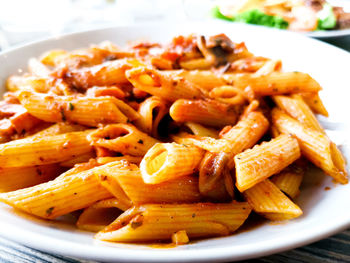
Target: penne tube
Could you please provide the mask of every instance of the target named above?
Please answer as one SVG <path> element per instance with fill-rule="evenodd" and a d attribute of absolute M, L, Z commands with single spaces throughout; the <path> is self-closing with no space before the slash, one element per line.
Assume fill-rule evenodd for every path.
<path fill-rule="evenodd" d="M 172 61 L 169 60 L 161 57 L 151 57 L 150 59 L 150 63 L 154 68 L 162 70 L 171 70 L 173 69 L 173 65 Z"/>
<path fill-rule="evenodd" d="M 56 164 L 51 164 L 47 165 L 37 166 L 24 167 L 20 167 L 0 168 L 0 192 L 7 192 L 29 187 L 46 182 L 55 178 L 62 172 L 62 168 Z"/>
<path fill-rule="evenodd" d="M 230 72 L 239 73 L 253 73 L 264 67 L 270 60 L 268 58 L 262 57 L 251 56 L 247 57 L 244 57 L 236 60 L 231 63 L 229 70 Z M 225 73 L 224 75 L 233 74 L 231 73 Z"/>
<path fill-rule="evenodd" d="M 316 118 L 314 114 L 307 104 L 306 104 L 301 96 L 297 94 L 290 96 L 274 96 L 273 99 L 277 106 L 284 111 L 289 115 L 297 120 L 301 123 L 306 127 L 317 131 L 323 133 L 325 133 L 322 127 Z"/>
<path fill-rule="evenodd" d="M 101 64 L 90 67 L 86 67 L 77 69 L 73 69 L 69 71 L 67 75 L 66 80 L 76 87 L 86 89 L 93 86 L 107 86 L 115 84 L 121 84 L 128 83 L 128 80 L 125 75 L 125 72 L 133 67 L 136 63 L 137 66 L 139 63 L 138 61 L 130 59 L 120 59 L 118 60 L 108 61 Z"/>
<path fill-rule="evenodd" d="M 86 131 L 72 132 L 64 134 L 35 138 L 27 138 L 16 140 L 6 143 L 0 145 L 0 167 L 14 167 L 31 166 L 49 164 L 60 162 L 73 158 L 79 155 L 87 153 L 91 151 L 91 147 L 86 137 L 91 131 L 90 129 Z"/>
<path fill-rule="evenodd" d="M 249 204 L 250 204 L 254 211 L 258 213 L 271 220 L 287 220 L 292 219 L 298 217 L 302 215 L 302 210 L 285 195 L 269 180 L 267 179 L 246 190 L 243 194 Z"/>
<path fill-rule="evenodd" d="M 242 74 L 236 77 L 234 82 L 234 86 L 239 88 L 243 91 L 249 85 L 256 95 L 264 96 L 279 95 L 287 94 L 291 93 L 310 92 L 317 92 L 322 89 L 319 84 L 312 78 L 308 74 L 299 72 L 274 72 L 267 75 L 257 76 L 250 74 Z"/>
<path fill-rule="evenodd" d="M 194 83 L 194 84 L 199 86 L 202 89 L 209 91 L 216 87 L 222 86 L 226 84 L 225 80 L 222 79 L 222 77 L 209 70 L 180 70 L 176 72 L 173 72 L 179 76 L 183 77 L 190 82 Z"/>
<path fill-rule="evenodd" d="M 196 172 L 204 153 L 204 151 L 198 147 L 182 145 L 175 143 L 157 143 L 148 151 L 141 162 L 140 166 L 142 177 L 145 183 L 150 184 L 158 184 L 173 179 L 183 176 L 192 174 Z"/>
<path fill-rule="evenodd" d="M 71 95 L 73 92 L 69 86 L 63 80 L 59 80 L 52 77 L 40 77 L 27 74 L 21 76 L 17 76 L 15 75 L 11 76 L 7 79 L 6 86 L 7 90 L 14 92 L 21 91 L 29 91 L 43 93 L 49 93 L 59 95 Z"/>
<path fill-rule="evenodd" d="M 263 65 L 262 67 L 257 70 L 254 74 L 255 76 L 259 76 L 266 75 L 270 74 L 276 71 L 279 71 L 282 67 L 282 61 L 280 60 L 267 60 Z"/>
<path fill-rule="evenodd" d="M 40 77 L 48 77 L 51 73 L 51 72 L 48 67 L 45 66 L 42 62 L 35 58 L 30 58 L 28 62 L 28 66 L 29 72 L 33 75 Z"/>
<path fill-rule="evenodd" d="M 241 120 L 245 118 L 252 112 L 259 112 L 259 108 L 260 104 L 259 100 L 254 99 L 250 101 L 248 106 L 245 107 L 243 113 L 240 115 L 239 120 Z"/>
<path fill-rule="evenodd" d="M 92 170 L 100 168 L 98 167 L 78 173 L 73 176 L 69 176 L 59 177 L 52 181 L 16 191 L 0 194 L 0 201 L 1 201 L 15 208 L 36 216 L 47 219 L 53 219 L 59 216 L 87 207 L 100 200 L 112 197 L 109 191 L 104 188 L 94 174 Z"/>
<path fill-rule="evenodd" d="M 166 101 L 156 96 L 151 96 L 153 97 L 148 98 L 144 101 L 141 104 L 138 111 L 140 116 L 135 122 L 135 126 L 139 128 L 140 130 L 152 135 L 152 136 L 157 137 L 159 136 L 158 131 L 158 127 L 160 122 L 164 116 L 168 113 L 169 109 Z"/>
<path fill-rule="evenodd" d="M 222 126 L 235 124 L 239 113 L 236 106 L 223 103 L 213 100 L 190 100 L 180 99 L 174 102 L 170 108 L 169 113 L 172 119 L 177 122 L 194 122 L 205 125 L 216 127 L 222 127 Z"/>
<path fill-rule="evenodd" d="M 54 50 L 50 50 L 41 55 L 40 60 L 42 64 L 53 67 L 57 65 L 59 60 L 64 57 L 67 56 L 68 52 L 64 50 L 58 49 L 52 49 Z"/>
<path fill-rule="evenodd" d="M 312 110 L 315 114 L 320 114 L 328 118 L 329 114 L 322 101 L 320 97 L 318 92 L 313 92 L 315 93 L 301 93 L 302 96 L 304 100 Z"/>
<path fill-rule="evenodd" d="M 275 184 L 280 190 L 286 194 L 291 198 L 294 199 L 300 192 L 299 188 L 302 181 L 304 175 L 304 171 L 302 167 L 295 165 L 297 164 L 292 164 L 292 165 L 288 167 L 279 173 L 271 177 L 271 182 Z"/>
<path fill-rule="evenodd" d="M 157 96 L 165 100 L 171 101 L 175 101 L 182 98 L 187 99 L 201 99 L 206 97 L 204 92 L 199 87 L 183 78 L 184 77 L 171 77 L 161 71 L 156 70 L 143 67 L 139 67 L 127 71 L 126 75 L 128 79 L 133 85 L 135 87 L 148 93 L 152 95 Z"/>
<path fill-rule="evenodd" d="M 270 134 L 272 138 L 275 138 L 279 136 L 280 134 L 279 130 L 273 125 L 271 125 L 269 131 Z"/>
<path fill-rule="evenodd" d="M 116 85 L 113 85 L 109 86 L 95 86 L 91 88 L 88 89 L 85 94 L 88 97 L 95 97 L 106 96 L 110 96 L 114 97 L 118 99 L 124 99 L 126 96 L 125 92 L 118 86 Z"/>
<path fill-rule="evenodd" d="M 198 189 L 198 178 L 191 176 L 184 176 L 158 184 L 147 184 L 143 181 L 140 170 L 137 165 L 131 164 L 124 160 L 111 163 L 108 168 L 104 171 L 103 175 L 121 187 L 125 193 L 130 199 L 134 205 L 148 203 L 188 203 L 199 202 L 200 196 Z"/>
<path fill-rule="evenodd" d="M 195 59 L 185 60 L 187 61 L 182 61 L 179 63 L 181 68 L 188 70 L 206 70 L 210 69 L 213 65 L 213 62 L 205 58 L 193 58 Z"/>
<path fill-rule="evenodd" d="M 76 224 L 79 229 L 85 230 L 93 232 L 97 232 L 105 228 L 111 223 L 124 211 L 125 211 L 131 207 L 122 203 L 116 198 L 111 198 L 109 199 L 101 200 L 85 209 L 81 215 L 80 215 L 78 220 Z"/>
<path fill-rule="evenodd" d="M 66 65 L 70 68 L 79 68 L 83 66 L 85 67 L 103 63 L 103 62 L 127 57 L 133 57 L 134 55 L 132 52 L 124 51 L 107 40 L 97 45 L 93 45 L 88 48 L 75 50 L 68 52 L 64 50 L 51 50 L 43 54 L 40 59 L 43 64 L 54 67 L 59 67 L 62 65 Z"/>
<path fill-rule="evenodd" d="M 226 153 L 215 153 L 207 152 L 204 157 L 200 165 L 199 170 L 199 190 L 201 195 L 211 200 L 220 201 L 232 200 L 234 196 L 234 186 L 231 174 L 227 165 L 230 155 Z"/>
<path fill-rule="evenodd" d="M 132 202 L 125 192 L 121 187 L 118 181 L 117 181 L 112 177 L 110 176 L 111 172 L 111 170 L 113 170 L 117 169 L 117 166 L 120 170 L 127 169 L 133 164 L 128 163 L 130 162 L 124 161 L 114 161 L 116 162 L 111 162 L 95 168 L 93 172 L 98 179 L 101 185 L 106 188 L 109 192 L 121 202 L 131 207 L 132 203 Z"/>
<path fill-rule="evenodd" d="M 298 141 L 294 138 L 288 135 L 281 135 L 268 142 L 263 143 L 236 155 L 234 159 L 236 170 L 236 185 L 239 191 L 243 192 L 252 187 L 258 183 L 279 172 L 292 163 L 300 157 L 300 151 Z"/>
<path fill-rule="evenodd" d="M 251 209 L 247 203 L 237 203 L 217 204 L 209 203 L 187 204 L 176 204 L 178 205 L 166 204 L 157 205 L 155 204 L 150 204 L 133 207 L 125 212 L 120 216 L 111 224 L 97 234 L 95 238 L 99 240 L 121 242 L 136 242 L 158 240 L 170 240 L 173 233 L 183 230 L 185 230 L 189 238 L 195 238 L 213 236 L 224 236 L 237 230 L 244 222 L 250 213 Z"/>
<path fill-rule="evenodd" d="M 228 141 L 230 146 L 230 154 L 229 161 L 227 165 L 231 170 L 234 166 L 233 157 L 237 154 L 253 146 L 266 132 L 269 126 L 269 122 L 261 112 L 249 112 L 246 117 L 242 119 L 234 126 L 230 128 L 223 129 L 220 133 L 220 138 Z"/>
<path fill-rule="evenodd" d="M 88 162 L 82 163 L 77 164 L 73 167 L 60 175 L 59 177 L 61 178 L 74 175 L 84 171 L 86 171 L 90 169 L 100 165 L 95 159 L 90 159 Z"/>
<path fill-rule="evenodd" d="M 219 137 L 218 133 L 220 133 L 216 130 L 211 128 L 205 127 L 203 125 L 193 122 L 187 122 L 183 124 L 192 131 L 192 133 L 197 136 L 205 137 L 209 137 L 217 139 Z"/>
<path fill-rule="evenodd" d="M 158 142 L 157 140 L 140 131 L 132 125 L 128 124 L 112 124 L 104 127 L 100 128 L 93 132 L 89 134 L 88 139 L 91 145 L 103 147 L 113 151 L 121 153 L 125 155 L 143 156 L 152 146 Z"/>
<path fill-rule="evenodd" d="M 190 134 L 185 132 L 180 132 L 179 134 L 171 136 L 172 140 L 177 143 L 180 144 L 194 146 L 198 147 L 213 153 L 226 152 L 226 153 L 231 152 L 231 143 L 225 139 L 215 139 L 211 137 L 205 137 L 193 135 Z"/>
<path fill-rule="evenodd" d="M 232 176 L 228 171 L 234 167 L 233 157 L 244 150 L 251 147 L 261 138 L 268 128 L 268 122 L 262 113 L 258 112 L 249 112 L 246 117 L 240 121 L 233 127 L 224 129 L 221 133 L 222 140 L 229 142 L 229 147 L 227 152 L 222 151 L 218 151 L 218 153 L 211 152 L 207 152 L 200 165 L 199 170 L 199 188 L 202 195 L 214 200 L 227 199 L 233 196 L 233 187 Z"/>
<path fill-rule="evenodd" d="M 113 97 L 98 97 L 94 98 L 84 97 L 62 96 L 54 96 L 30 92 L 31 91 L 22 91 L 18 97 L 21 103 L 28 111 L 31 114 L 39 119 L 49 122 L 56 122 L 67 121 L 89 126 L 95 127 L 100 123 L 119 123 L 117 122 L 125 123 L 129 120 L 135 120 L 139 115 L 129 106 L 123 102 Z"/>
<path fill-rule="evenodd" d="M 347 176 L 347 172 L 345 169 L 345 161 L 338 149 L 330 140 L 326 135 L 315 130 L 307 128 L 299 122 L 281 111 L 277 109 L 273 109 L 272 114 L 272 121 L 281 133 L 291 134 L 297 138 L 299 143 L 302 154 L 307 158 L 315 165 L 322 169 L 327 174 L 333 177 L 338 182 L 345 184 L 348 182 Z"/>
<path fill-rule="evenodd" d="M 95 158 L 96 156 L 92 149 L 91 151 L 77 156 L 69 159 L 65 161 L 58 163 L 63 167 L 73 167 L 77 164 L 88 162 L 89 160 Z"/>
<path fill-rule="evenodd" d="M 137 156 L 123 155 L 125 156 L 111 157 L 99 157 L 97 158 L 97 162 L 100 164 L 105 164 L 111 162 L 117 161 L 121 161 L 123 160 L 127 161 L 131 163 L 139 164 L 141 162 L 142 158 L 141 156 Z"/>
<path fill-rule="evenodd" d="M 72 132 L 78 131 L 82 131 L 86 130 L 86 127 L 79 125 L 75 124 L 71 124 L 63 122 L 58 122 L 45 129 L 42 130 L 30 136 L 26 137 L 27 138 L 39 138 L 49 136 L 62 134 Z"/>
<path fill-rule="evenodd" d="M 227 85 L 223 85 L 223 86 L 213 88 L 210 92 L 209 94 L 210 98 L 214 99 L 221 102 L 234 105 L 239 105 L 244 104 L 246 100 L 244 92 L 240 89 L 236 87 Z"/>
<path fill-rule="evenodd" d="M 41 92 L 48 92 L 49 89 L 47 88 L 45 79 L 39 78 L 28 74 L 28 75 L 19 76 L 17 75 L 12 75 L 7 78 L 6 83 L 6 90 L 10 91 L 11 92 L 16 92 L 25 89 L 33 89 L 34 91 Z"/>

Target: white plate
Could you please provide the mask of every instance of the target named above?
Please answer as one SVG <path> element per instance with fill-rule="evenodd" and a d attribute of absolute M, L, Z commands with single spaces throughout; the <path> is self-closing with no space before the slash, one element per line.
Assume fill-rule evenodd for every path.
<path fill-rule="evenodd" d="M 309 36 L 320 39 L 332 39 L 350 36 L 350 28 L 346 29 L 329 30 L 325 31 L 319 31 L 309 32 L 305 34 Z M 327 0 L 332 6 L 336 6 L 343 7 L 346 12 L 350 12 L 350 1 L 348 0 Z"/>
<path fill-rule="evenodd" d="M 116 244 L 93 241 L 91 233 L 80 231 L 67 223 L 60 223 L 43 221 L 15 211 L 4 205 L 0 205 L 0 234 L 6 237 L 34 248 L 49 252 L 93 260 L 125 262 L 207 262 L 245 259 L 262 256 L 298 247 L 329 236 L 350 226 L 350 185 L 334 185 L 331 179 L 317 170 L 313 170 L 307 175 L 297 202 L 304 211 L 304 215 L 287 223 L 279 224 L 267 223 L 248 231 L 241 231 L 232 236 L 198 241 L 188 245 L 166 249 L 158 249 L 143 245 Z M 349 104 L 346 92 L 349 88 L 350 78 L 350 54 L 327 44 L 297 34 L 236 24 L 224 25 L 211 22 L 207 24 L 177 25 L 160 27 L 152 26 L 124 27 L 112 28 L 69 35 L 32 44 L 0 54 L 0 84 L 4 81 L 8 75 L 26 70 L 26 61 L 31 57 L 53 48 L 72 49 L 107 40 L 123 45 L 130 40 L 143 39 L 158 41 L 168 41 L 176 34 L 193 32 L 205 34 L 225 33 L 235 41 L 245 41 L 249 49 L 256 54 L 273 58 L 281 58 L 286 69 L 308 72 L 324 87 L 323 98 L 331 116 L 326 124 L 331 129 L 330 134 L 336 142 L 342 144 L 342 149 L 349 160 L 350 152 L 347 143 L 349 136 L 348 129 L 350 122 L 347 116 L 349 112 Z M 330 191 L 325 191 L 325 186 L 331 187 Z"/>
<path fill-rule="evenodd" d="M 302 34 L 315 38 L 325 40 L 332 39 L 336 39 L 343 38 L 349 36 L 350 38 L 350 28 L 346 29 L 326 30 L 315 31 L 309 32 L 299 32 Z M 194 17 L 204 18 L 210 11 L 211 6 L 213 6 L 213 1 L 208 1 L 207 5 L 202 5 L 199 0 L 198 2 L 192 0 L 195 5 L 186 8 L 186 4 L 185 7 L 186 13 L 189 18 Z M 350 0 L 327 0 L 332 6 L 336 6 L 343 7 L 346 12 L 350 12 Z M 222 22 L 232 24 L 233 22 L 221 20 Z M 257 27 L 265 27 L 261 26 L 257 25 Z M 219 20 L 218 18 L 214 20 Z M 279 29 L 274 29 L 277 30 Z"/>

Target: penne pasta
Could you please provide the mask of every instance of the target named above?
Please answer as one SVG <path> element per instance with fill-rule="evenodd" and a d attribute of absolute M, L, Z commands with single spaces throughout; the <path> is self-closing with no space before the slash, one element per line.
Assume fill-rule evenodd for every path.
<path fill-rule="evenodd" d="M 190 99 L 198 99 L 205 98 L 205 92 L 199 88 L 199 87 L 183 78 L 184 77 L 175 77 L 171 78 L 167 74 L 160 71 L 143 67 L 139 67 L 127 71 L 126 75 L 128 79 L 133 85 L 133 86 L 150 94 L 161 98 L 170 101 L 174 101 L 181 98 Z"/>
<path fill-rule="evenodd" d="M 51 164 L 47 165 L 37 166 L 24 167 L 20 167 L 0 168 L 0 192 L 7 192 L 29 187 L 46 182 L 55 178 L 59 175 L 62 170 L 57 164 Z"/>
<path fill-rule="evenodd" d="M 199 170 L 199 190 L 201 195 L 211 200 L 232 200 L 234 196 L 234 185 L 230 171 L 227 165 L 228 161 L 231 156 L 226 153 L 215 153 L 207 152 L 204 157 L 200 165 Z"/>
<path fill-rule="evenodd" d="M 262 67 L 257 70 L 254 74 L 256 76 L 258 76 L 267 75 L 280 70 L 282 67 L 282 61 L 280 60 L 267 60 Z"/>
<path fill-rule="evenodd" d="M 95 158 L 96 156 L 94 152 L 92 151 L 85 153 L 77 156 L 65 161 L 58 163 L 63 167 L 72 167 L 77 164 L 88 162 L 91 159 Z"/>
<path fill-rule="evenodd" d="M 111 224 L 97 234 L 96 238 L 100 240 L 122 242 L 133 242 L 162 240 L 170 240 L 173 233 L 183 230 L 185 230 L 189 238 L 193 238 L 213 236 L 223 236 L 233 232 L 243 223 L 250 213 L 251 209 L 247 203 L 236 203 L 219 204 L 205 203 L 173 205 L 171 204 L 160 204 L 162 205 L 151 204 L 136 206 L 126 211 Z"/>
<path fill-rule="evenodd" d="M 89 134 L 88 139 L 91 145 L 97 146 L 101 146 L 110 150 L 121 153 L 125 155 L 129 154 L 136 156 L 143 156 L 152 146 L 158 142 L 157 140 L 140 131 L 132 125 L 128 124 L 113 124 L 100 128 L 93 132 Z"/>
<path fill-rule="evenodd" d="M 269 74 L 260 76 L 256 76 L 251 74 L 244 74 L 237 76 L 233 85 L 243 90 L 249 85 L 256 95 L 264 96 L 279 95 L 287 94 L 291 93 L 310 92 L 317 92 L 322 89 L 319 84 L 312 78 L 307 74 L 299 72 L 274 72 Z"/>
<path fill-rule="evenodd" d="M 125 123 L 129 120 L 135 120 L 139 115 L 129 106 L 123 102 L 113 97 L 100 97 L 92 98 L 86 97 L 58 96 L 54 96 L 36 93 L 28 91 L 22 91 L 18 97 L 23 106 L 28 110 L 28 112 L 39 119 L 49 122 L 56 122 L 67 121 L 89 126 L 95 127 L 100 123 L 119 123 L 117 122 Z"/>
<path fill-rule="evenodd" d="M 229 153 L 230 155 L 228 165 L 230 169 L 234 167 L 233 157 L 237 154 L 253 146 L 266 132 L 268 128 L 269 123 L 262 113 L 258 112 L 249 112 L 247 116 L 238 122 L 235 126 L 231 127 L 224 128 L 220 133 L 220 138 L 224 139 L 228 141 L 230 145 L 230 149 Z"/>
<path fill-rule="evenodd" d="M 74 175 L 84 171 L 86 171 L 90 169 L 100 165 L 95 159 L 90 159 L 88 162 L 76 164 L 70 169 L 63 173 L 59 176 L 61 178 Z"/>
<path fill-rule="evenodd" d="M 90 67 L 86 67 L 77 69 L 70 70 L 67 75 L 66 80 L 71 83 L 76 87 L 86 89 L 92 86 L 106 86 L 116 84 L 120 84 L 127 83 L 128 81 L 125 75 L 125 72 L 135 66 L 141 65 L 138 61 L 130 59 L 120 59 L 118 60 L 108 61 L 101 64 Z"/>
<path fill-rule="evenodd" d="M 106 188 L 109 192 L 121 202 L 127 206 L 131 206 L 132 202 L 120 185 L 114 178 L 110 176 L 111 172 L 110 171 L 117 168 L 117 167 L 122 171 L 126 169 L 132 165 L 126 161 L 117 161 L 115 162 L 111 162 L 95 168 L 92 172 L 98 179 L 101 185 Z"/>
<path fill-rule="evenodd" d="M 200 199 L 200 195 L 198 189 L 198 178 L 191 176 L 184 176 L 158 184 L 147 184 L 143 181 L 139 167 L 124 160 L 108 164 L 110 166 L 104 171 L 103 176 L 105 176 L 116 184 L 118 184 L 129 198 L 134 205 L 148 203 L 189 203 L 198 202 Z"/>
<path fill-rule="evenodd" d="M 91 151 L 91 147 L 86 137 L 92 130 L 88 130 L 86 131 L 72 132 L 63 134 L 36 138 L 26 138 L 17 140 L 2 144 L 0 144 L 0 167 L 17 167 L 41 165 L 55 163 L 64 161 L 77 156 Z"/>
<path fill-rule="evenodd" d="M 183 176 L 192 174 L 197 171 L 200 162 L 205 152 L 198 147 L 182 145 L 174 143 L 157 143 L 147 152 L 140 164 L 140 166 L 142 177 L 145 183 L 150 184 L 158 184 L 173 179 Z"/>
<path fill-rule="evenodd" d="M 323 103 L 320 97 L 318 92 L 313 92 L 315 93 L 303 93 L 301 94 L 304 100 L 312 110 L 315 114 L 320 114 L 326 117 L 330 116 L 329 115 L 328 112 Z"/>
<path fill-rule="evenodd" d="M 209 70 L 182 70 L 175 72 L 176 74 L 197 85 L 202 89 L 209 91 L 216 87 L 222 86 L 226 84 L 226 83 L 221 77 Z"/>
<path fill-rule="evenodd" d="M 249 204 L 250 204 L 254 211 L 258 213 L 271 220 L 287 220 L 298 217 L 302 215 L 302 210 L 295 204 L 274 185 L 270 180 L 267 179 L 246 190 L 243 194 Z"/>
<path fill-rule="evenodd" d="M 218 127 L 235 124 L 239 113 L 237 108 L 233 105 L 223 103 L 213 100 L 190 100 L 180 99 L 174 102 L 170 108 L 169 113 L 172 119 L 177 122 L 194 122 L 209 126 Z"/>
<path fill-rule="evenodd" d="M 111 197 L 110 192 L 100 185 L 99 181 L 93 172 L 93 169 L 98 169 L 99 167 L 78 173 L 73 176 L 69 176 L 59 177 L 52 181 L 16 191 L 0 194 L 0 200 L 5 203 L 25 212 L 42 218 L 53 219 L 57 217 L 89 206 L 97 201 Z"/>
<path fill-rule="evenodd" d="M 28 66 L 29 72 L 33 75 L 40 77 L 47 77 L 49 76 L 51 72 L 42 62 L 35 58 L 30 58 L 28 62 Z"/>
<path fill-rule="evenodd" d="M 79 125 L 75 124 L 71 124 L 63 122 L 59 122 L 55 124 L 54 124 L 49 127 L 38 132 L 30 136 L 26 137 L 27 138 L 37 138 L 49 136 L 62 134 L 71 132 L 80 131 L 86 130 L 86 127 Z"/>
<path fill-rule="evenodd" d="M 193 59 L 185 61 L 180 62 L 181 69 L 182 68 L 188 70 L 205 70 L 209 69 L 212 65 L 213 63 L 205 58 L 195 58 L 197 59 Z"/>
<path fill-rule="evenodd" d="M 300 151 L 298 141 L 294 138 L 288 135 L 281 135 L 268 142 L 263 143 L 236 155 L 234 158 L 236 169 L 236 185 L 239 191 L 243 192 L 252 187 L 258 183 L 279 172 L 292 163 L 300 157 Z"/>
<path fill-rule="evenodd" d="M 293 200 L 298 201 L 302 180 L 310 161 L 339 183 L 348 184 L 346 161 L 338 147 L 328 138 L 314 114 L 329 115 L 319 96 L 321 85 L 308 74 L 300 72 L 283 72 L 281 60 L 255 56 L 248 51 L 244 43 L 234 43 L 224 34 L 207 37 L 194 35 L 176 37 L 168 44 L 146 42 L 132 43 L 124 50 L 108 42 L 73 51 L 53 50 L 28 61 L 28 73 L 8 76 L 6 84 L 8 90 L 0 104 L 0 201 L 26 213 L 45 219 L 65 220 L 77 216 L 76 228 L 96 232 L 96 240 L 119 242 L 147 242 L 171 241 L 175 245 L 187 244 L 195 238 L 225 236 L 233 233 L 245 222 L 252 210 L 261 216 L 271 220 L 289 220 L 300 216 L 304 213 Z"/>
<path fill-rule="evenodd" d="M 315 130 L 307 128 L 294 119 L 277 109 L 272 110 L 272 119 L 274 124 L 280 132 L 291 134 L 297 138 L 299 143 L 302 154 L 314 164 L 322 169 L 327 174 L 333 177 L 336 181 L 344 184 L 348 182 L 344 159 L 337 148 L 329 139 L 326 135 Z"/>
<path fill-rule="evenodd" d="M 244 104 L 246 100 L 246 95 L 245 97 L 244 91 L 236 87 L 227 85 L 223 85 L 223 86 L 213 88 L 210 92 L 209 94 L 210 98 L 215 99 L 224 103 L 235 105 L 239 105 Z"/>
<path fill-rule="evenodd" d="M 13 75 L 8 78 L 6 82 L 6 88 L 10 91 L 14 92 L 21 91 L 29 91 L 41 93 L 49 93 L 59 95 L 70 95 L 73 93 L 71 88 L 69 86 L 65 81 L 56 79 L 48 76 L 43 77 L 43 76 L 39 77 L 37 76 L 29 75 L 19 76 Z"/>
<path fill-rule="evenodd" d="M 152 136 L 157 137 L 159 136 L 158 132 L 159 124 L 162 119 L 168 112 L 168 106 L 165 100 L 155 96 L 151 96 L 153 97 L 148 98 L 143 102 L 141 104 L 139 108 L 140 119 L 135 120 L 135 124 L 140 130 L 152 135 Z"/>
<path fill-rule="evenodd" d="M 194 135 L 203 137 L 207 137 L 218 138 L 218 131 L 214 129 L 205 127 L 203 125 L 193 122 L 187 122 L 183 124 L 189 128 Z"/>
<path fill-rule="evenodd" d="M 142 158 L 143 157 L 137 156 L 123 155 L 125 156 L 113 157 L 99 157 L 97 158 L 97 162 L 100 164 L 105 164 L 111 162 L 117 161 L 121 161 L 123 160 L 127 161 L 131 163 L 139 164 L 141 162 Z"/>
<path fill-rule="evenodd" d="M 101 200 L 85 209 L 81 215 L 80 215 L 78 220 L 76 224 L 79 229 L 85 230 L 93 232 L 97 232 L 103 229 L 115 220 L 122 212 L 127 210 L 130 206 L 127 206 L 121 202 L 116 198 L 111 198 L 109 199 Z"/>
<path fill-rule="evenodd" d="M 211 137 L 208 137 L 192 135 L 188 133 L 184 132 L 180 132 L 179 134 L 171 136 L 172 140 L 177 143 L 180 144 L 194 146 L 201 148 L 210 152 L 218 153 L 221 152 L 231 152 L 231 143 L 225 139 L 215 139 Z"/>
<path fill-rule="evenodd" d="M 300 192 L 299 188 L 303 178 L 304 174 L 304 170 L 299 166 L 295 164 L 292 164 L 292 165 L 288 167 L 282 171 L 278 174 L 275 175 L 271 178 L 271 182 L 275 184 L 277 187 L 291 198 L 294 199 Z"/>
<path fill-rule="evenodd" d="M 304 101 L 302 97 L 296 94 L 292 96 L 275 96 L 273 97 L 274 101 L 278 107 L 287 113 L 287 114 L 296 119 L 306 127 L 312 129 L 313 129 L 322 133 L 325 133 L 322 127 L 317 120 L 315 116 L 309 107 Z"/>

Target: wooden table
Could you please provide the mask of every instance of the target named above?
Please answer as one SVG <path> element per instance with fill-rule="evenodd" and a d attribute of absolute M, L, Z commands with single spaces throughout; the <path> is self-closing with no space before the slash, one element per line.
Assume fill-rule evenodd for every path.
<path fill-rule="evenodd" d="M 269 256 L 253 260 L 243 261 L 243 263 L 276 262 L 290 263 L 329 262 L 350 262 L 350 229 L 341 233 L 310 245 L 282 253 Z M 0 263 L 10 262 L 23 263 L 35 262 L 36 263 L 85 263 L 91 261 L 86 261 L 63 256 L 44 253 L 21 245 L 17 243 L 4 239 L 0 237 Z"/>

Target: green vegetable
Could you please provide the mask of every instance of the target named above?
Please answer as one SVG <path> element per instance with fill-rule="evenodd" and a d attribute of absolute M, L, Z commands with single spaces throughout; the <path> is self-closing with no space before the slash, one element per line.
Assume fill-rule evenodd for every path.
<path fill-rule="evenodd" d="M 322 10 L 318 12 L 318 25 L 317 29 L 319 30 L 323 30 L 332 29 L 336 27 L 336 25 L 337 21 L 333 11 L 333 9 L 331 5 L 326 3 L 326 4 L 323 5 L 323 9 Z"/>
<path fill-rule="evenodd" d="M 251 24 L 262 25 L 275 28 L 284 29 L 288 27 L 288 22 L 286 21 L 281 17 L 268 15 L 259 10 L 255 9 L 241 13 L 236 16 L 235 17 L 235 21 L 248 23 Z"/>
<path fill-rule="evenodd" d="M 220 12 L 220 10 L 218 6 L 214 6 L 216 7 L 212 8 L 211 12 L 213 17 L 225 20 L 232 21 L 233 21 L 233 19 L 224 15 Z"/>
<path fill-rule="evenodd" d="M 286 29 L 288 26 L 288 22 L 286 21 L 281 17 L 268 15 L 257 9 L 250 10 L 236 15 L 232 18 L 226 16 L 222 14 L 217 6 L 216 7 L 212 9 L 212 15 L 217 18 L 231 21 L 242 22 L 250 24 L 261 25 L 282 29 Z"/>

